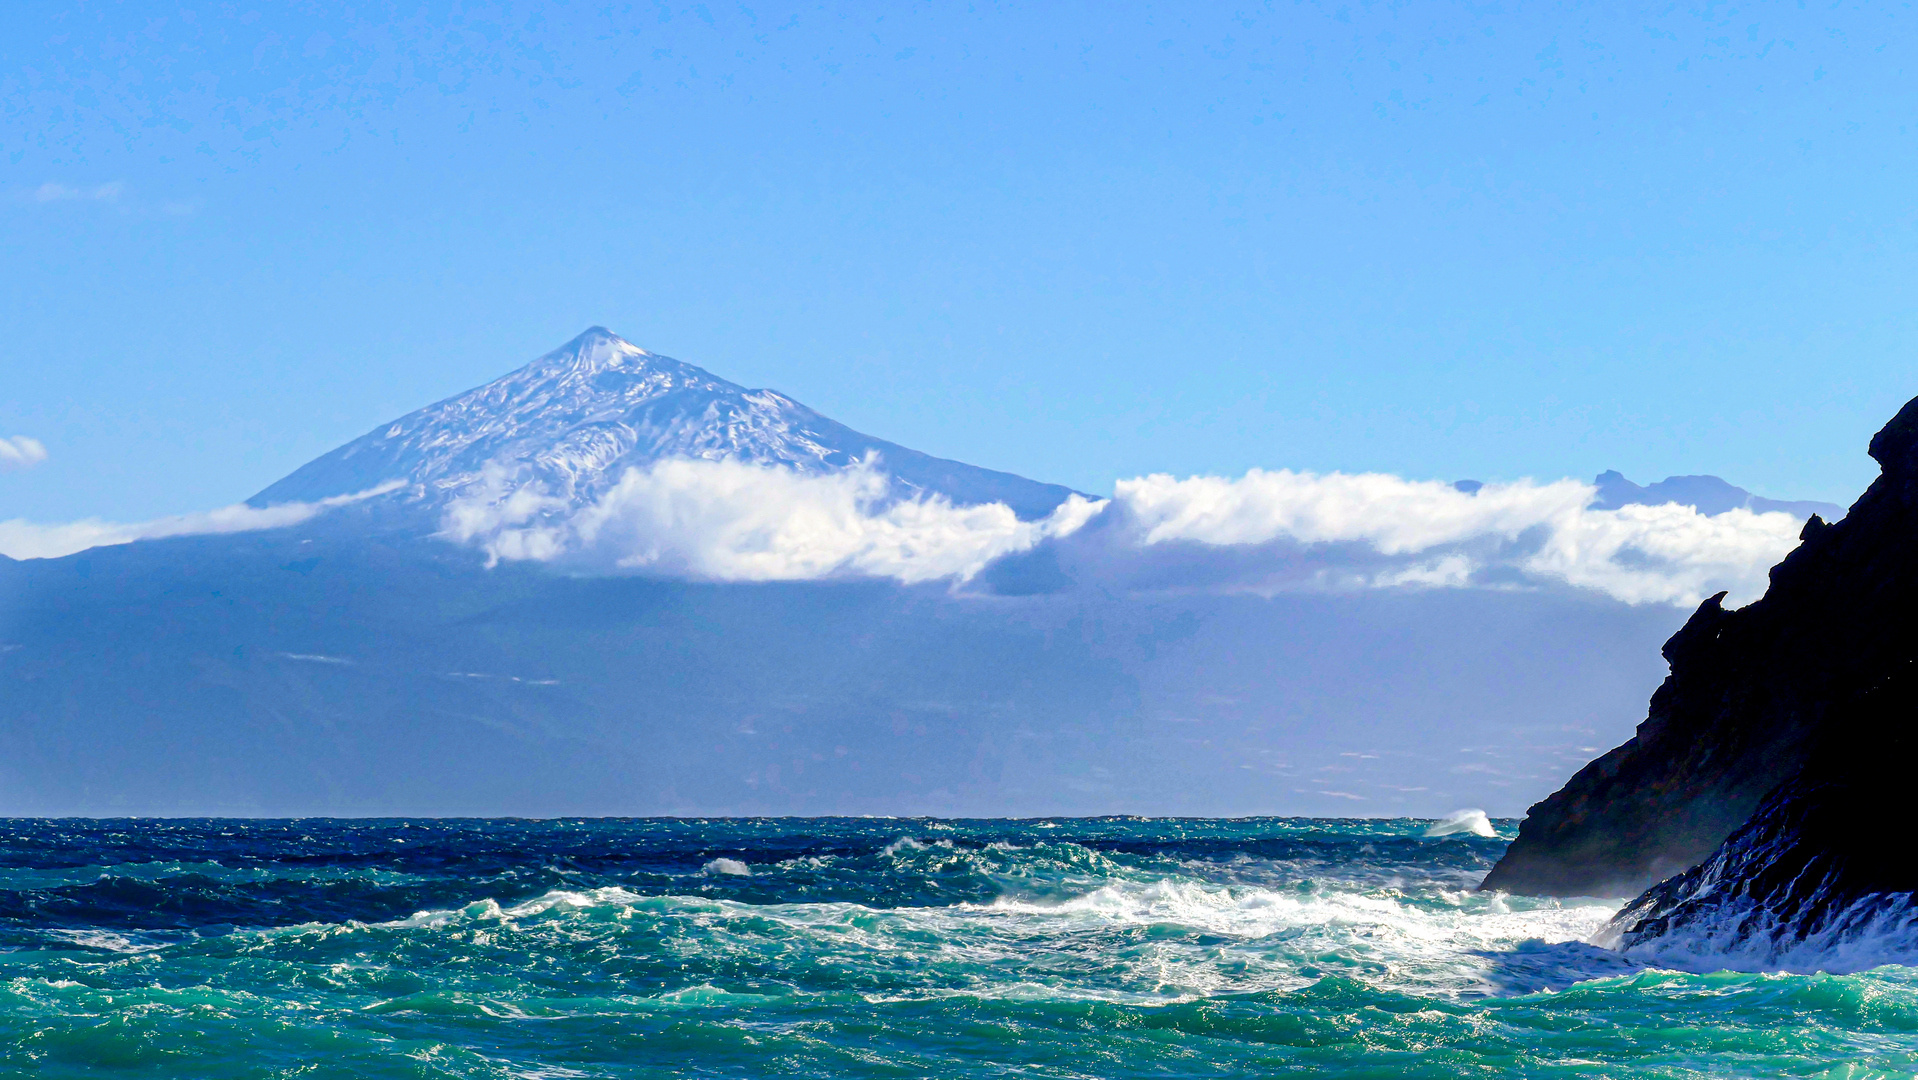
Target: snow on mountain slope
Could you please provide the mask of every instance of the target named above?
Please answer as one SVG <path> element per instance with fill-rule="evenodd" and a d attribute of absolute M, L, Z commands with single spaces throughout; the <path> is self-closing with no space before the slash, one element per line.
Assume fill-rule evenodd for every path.
<path fill-rule="evenodd" d="M 747 389 L 685 362 L 647 352 L 595 326 L 554 351 L 493 382 L 406 415 L 303 466 L 248 501 L 255 506 L 286 502 L 311 502 L 401 480 L 406 486 L 389 497 L 388 507 L 432 514 L 483 485 L 516 489 L 532 486 L 574 508 L 591 505 L 617 486 L 628 469 L 677 458 L 782 465 L 809 476 L 837 473 L 874 454 L 899 498 L 938 493 L 959 506 L 1005 503 L 1024 521 L 1044 517 L 1072 495 L 1070 489 L 927 455 L 851 430 L 774 391 Z"/>

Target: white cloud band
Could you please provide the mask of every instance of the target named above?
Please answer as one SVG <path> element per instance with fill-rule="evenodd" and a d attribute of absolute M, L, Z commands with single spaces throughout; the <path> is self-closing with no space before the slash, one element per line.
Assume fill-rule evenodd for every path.
<path fill-rule="evenodd" d="M 737 462 L 675 459 L 628 471 L 605 497 L 579 509 L 535 484 L 518 484 L 500 467 L 448 507 L 441 535 L 484 548 L 491 559 L 555 562 L 589 571 L 640 571 L 721 581 L 881 577 L 907 582 L 972 579 L 998 560 L 1030 553 L 1052 559 L 1051 589 L 1070 578 L 1110 588 L 1263 592 L 1391 587 L 1534 587 L 1552 582 L 1593 590 L 1629 603 L 1691 604 L 1722 588 L 1739 604 L 1763 593 L 1767 569 L 1795 545 L 1801 524 L 1788 514 L 1735 510 L 1710 517 L 1678 504 L 1591 510 L 1595 488 L 1577 481 L 1490 483 L 1469 494 L 1448 484 L 1383 475 L 1253 470 L 1241 478 L 1148 476 L 1119 482 L 1110 503 L 1074 497 L 1043 521 L 1020 522 L 1004 504 L 958 507 L 941 498 L 890 500 L 887 480 L 874 461 L 823 476 Z M 1010 578 L 996 569 L 986 587 L 1002 587 Z"/>
<path fill-rule="evenodd" d="M 721 582 L 873 577 L 909 583 L 946 580 L 996 591 L 1049 591 L 1081 584 L 1105 589 L 1248 592 L 1454 587 L 1528 588 L 1556 584 L 1597 591 L 1623 602 L 1689 605 L 1720 589 L 1737 605 L 1763 594 L 1768 569 L 1796 545 L 1801 523 L 1789 514 L 1734 509 L 1710 517 L 1680 503 L 1591 509 L 1595 488 L 1573 480 L 1488 484 L 1469 494 L 1445 483 L 1384 475 L 1252 470 L 1240 478 L 1148 476 L 1120 481 L 1110 502 L 1073 496 L 1043 520 L 1022 521 L 1004 504 L 956 506 L 940 495 L 899 499 L 876 460 L 822 475 L 732 461 L 669 459 L 629 471 L 599 500 L 580 507 L 497 466 L 446 506 L 439 523 L 443 538 L 484 549 L 491 561 L 538 561 L 590 572 L 643 572 Z M 171 536 L 240 532 L 298 524 L 328 508 L 395 490 L 398 481 L 353 496 L 257 509 L 239 506 L 133 524 L 87 521 L 58 525 L 0 521 L 0 553 L 16 558 L 55 557 L 95 546 Z M 37 441 L 0 439 L 0 463 L 45 458 Z"/>

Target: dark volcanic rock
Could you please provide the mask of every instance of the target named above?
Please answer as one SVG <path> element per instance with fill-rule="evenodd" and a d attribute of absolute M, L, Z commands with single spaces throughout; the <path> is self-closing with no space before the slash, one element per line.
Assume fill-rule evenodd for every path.
<path fill-rule="evenodd" d="M 1621 911 L 1610 928 L 1619 948 L 1645 958 L 1686 967 L 1693 959 L 1753 968 L 1846 971 L 1918 958 L 1918 839 L 1906 819 L 1918 700 L 1909 666 L 1853 706 L 1833 711 L 1803 771 L 1770 794 L 1742 827 L 1702 864 L 1655 886 Z"/>
<path fill-rule="evenodd" d="M 1753 815 L 1763 799 L 1802 770 L 1816 741 L 1823 746 L 1848 715 L 1858 715 L 1862 693 L 1880 686 L 1918 654 L 1918 400 L 1913 400 L 1873 438 L 1870 450 L 1882 473 L 1839 523 L 1809 519 L 1800 546 L 1773 569 L 1767 595 L 1743 609 L 1725 611 L 1718 596 L 1707 600 L 1663 649 L 1671 669 L 1634 738 L 1583 768 L 1559 791 L 1531 808 L 1516 840 L 1481 887 L 1543 895 L 1618 895 L 1636 892 L 1702 861 Z"/>

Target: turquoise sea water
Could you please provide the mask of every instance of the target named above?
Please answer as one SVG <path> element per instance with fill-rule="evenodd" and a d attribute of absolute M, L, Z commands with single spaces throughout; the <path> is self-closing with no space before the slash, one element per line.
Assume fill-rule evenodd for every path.
<path fill-rule="evenodd" d="M 544 1077 L 789 1076 L 844 1077 L 1860 1077 L 1912 1075 L 1918 1068 L 1918 978 L 1900 966 L 1847 976 L 1679 972 L 1646 968 L 1584 943 L 1617 904 L 1534 901 L 1471 892 L 1510 836 L 1424 838 L 1425 821 L 1272 820 L 781 821 L 0 822 L 0 1075 L 47 1077 Z"/>

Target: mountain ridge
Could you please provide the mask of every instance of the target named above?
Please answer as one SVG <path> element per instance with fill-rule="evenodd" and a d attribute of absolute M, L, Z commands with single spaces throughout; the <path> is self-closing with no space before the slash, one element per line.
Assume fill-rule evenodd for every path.
<path fill-rule="evenodd" d="M 1593 479 L 1599 495 L 1591 505 L 1596 509 L 1615 509 L 1630 504 L 1651 505 L 1674 503 L 1690 505 L 1706 516 L 1713 516 L 1734 509 L 1747 509 L 1755 513 L 1786 512 L 1804 521 L 1814 514 L 1829 522 L 1844 517 L 1845 508 L 1837 504 L 1814 500 L 1780 500 L 1760 496 L 1713 475 L 1674 475 L 1647 485 L 1633 483 L 1616 470 L 1607 470 Z"/>

